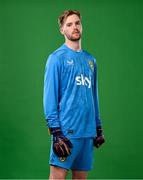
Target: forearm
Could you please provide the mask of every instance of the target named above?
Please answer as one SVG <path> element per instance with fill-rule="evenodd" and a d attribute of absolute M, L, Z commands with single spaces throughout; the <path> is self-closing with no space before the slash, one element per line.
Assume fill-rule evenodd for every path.
<path fill-rule="evenodd" d="M 43 97 L 44 109 L 45 118 L 47 123 L 47 125 L 49 128 L 56 127 L 60 127 L 59 118 L 58 108 L 59 91 L 59 87 L 60 67 L 59 62 L 57 58 L 53 56 L 50 56 L 48 59 L 45 70 L 44 81 L 44 93 Z"/>

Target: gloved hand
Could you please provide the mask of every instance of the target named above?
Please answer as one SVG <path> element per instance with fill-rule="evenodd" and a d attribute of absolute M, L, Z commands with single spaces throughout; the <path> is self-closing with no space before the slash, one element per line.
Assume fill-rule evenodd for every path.
<path fill-rule="evenodd" d="M 71 154 L 71 149 L 73 146 L 69 139 L 64 136 L 60 128 L 59 127 L 57 128 L 51 128 L 49 129 L 51 134 L 53 135 L 53 150 L 54 152 L 58 157 L 65 158 Z"/>
<path fill-rule="evenodd" d="M 99 148 L 105 141 L 104 137 L 102 133 L 102 127 L 100 126 L 98 126 L 96 130 L 97 131 L 97 135 L 95 139 L 94 137 L 94 146 L 97 148 Z"/>

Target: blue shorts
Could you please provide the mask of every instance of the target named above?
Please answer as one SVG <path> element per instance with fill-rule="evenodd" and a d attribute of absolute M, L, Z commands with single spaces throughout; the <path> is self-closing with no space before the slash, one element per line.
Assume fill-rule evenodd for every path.
<path fill-rule="evenodd" d="M 56 166 L 69 170 L 69 169 L 83 171 L 88 171 L 92 169 L 93 157 L 93 138 L 82 138 L 78 139 L 70 139 L 73 145 L 73 148 L 71 150 L 71 154 L 65 159 L 61 159 L 57 157 L 53 151 L 52 145 L 51 148 L 49 164 L 52 165 Z"/>

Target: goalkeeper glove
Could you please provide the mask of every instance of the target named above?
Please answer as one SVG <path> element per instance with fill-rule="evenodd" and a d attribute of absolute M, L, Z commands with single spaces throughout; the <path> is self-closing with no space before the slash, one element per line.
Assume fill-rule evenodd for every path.
<path fill-rule="evenodd" d="M 56 128 L 51 128 L 49 129 L 51 134 L 53 135 L 53 150 L 56 155 L 61 158 L 65 158 L 71 154 L 71 149 L 73 146 L 69 139 L 64 136 L 60 128 L 58 127 Z"/>
<path fill-rule="evenodd" d="M 102 133 L 102 128 L 103 127 L 99 126 L 96 128 L 97 134 L 96 138 L 94 138 L 94 146 L 97 148 L 99 148 L 105 141 L 104 137 Z"/>

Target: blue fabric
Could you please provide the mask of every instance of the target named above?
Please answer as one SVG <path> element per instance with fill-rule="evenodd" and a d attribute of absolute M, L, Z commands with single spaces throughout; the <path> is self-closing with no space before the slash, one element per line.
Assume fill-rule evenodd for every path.
<path fill-rule="evenodd" d="M 79 138 L 75 139 L 71 139 L 72 145 L 73 143 L 73 148 L 71 150 L 71 154 L 65 159 L 58 158 L 53 151 L 52 145 L 51 148 L 49 164 L 51 165 L 54 165 L 68 170 L 70 169 L 75 170 L 88 171 L 92 169 L 93 167 L 93 138 L 82 138 L 78 139 Z"/>
<path fill-rule="evenodd" d="M 97 71 L 96 59 L 90 54 L 83 50 L 79 51 L 75 51 L 71 49 L 64 44 L 51 54 L 48 58 L 45 69 L 44 86 L 44 95 L 43 97 L 45 118 L 47 122 L 47 126 L 50 128 L 57 127 L 61 127 L 64 134 L 68 137 L 76 138 L 89 137 L 96 137 L 96 127 L 101 125 L 99 110 L 98 94 Z"/>

